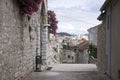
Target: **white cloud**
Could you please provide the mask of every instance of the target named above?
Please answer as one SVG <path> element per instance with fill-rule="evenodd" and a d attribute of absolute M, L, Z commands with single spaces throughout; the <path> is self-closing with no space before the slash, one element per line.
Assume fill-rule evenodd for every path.
<path fill-rule="evenodd" d="M 50 9 L 55 11 L 57 18 L 59 22 L 58 26 L 59 28 L 58 27 L 58 32 L 62 32 L 63 30 L 63 32 L 74 33 L 87 33 L 87 29 L 96 25 L 100 23 L 98 20 L 97 22 L 97 18 L 99 14 L 100 14 L 99 9 L 105 0 L 48 0 L 49 2 L 49 7 L 48 5 L 49 9 Z"/>
<path fill-rule="evenodd" d="M 59 7 L 63 8 L 61 7 L 66 8 L 71 8 L 69 7 L 79 6 L 79 2 L 76 2 L 80 0 L 77 0 L 76 1 L 70 0 L 53 0 L 55 1 L 51 1 L 51 3 L 49 3 L 50 8 L 61 8 Z"/>
<path fill-rule="evenodd" d="M 69 31 L 70 33 L 74 33 L 75 29 L 74 31 L 75 27 L 71 24 L 67 23 L 62 23 L 58 25 L 59 28 L 58 29 L 59 32 L 65 32 Z M 61 27 L 59 27 L 59 26 L 60 26 Z"/>

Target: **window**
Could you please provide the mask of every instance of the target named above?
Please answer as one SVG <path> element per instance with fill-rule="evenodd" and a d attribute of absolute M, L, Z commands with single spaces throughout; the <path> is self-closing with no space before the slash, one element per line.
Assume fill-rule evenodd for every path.
<path fill-rule="evenodd" d="M 78 50 L 75 48 L 74 51 L 75 52 Z"/>
<path fill-rule="evenodd" d="M 68 58 L 70 58 L 70 55 L 68 55 Z"/>

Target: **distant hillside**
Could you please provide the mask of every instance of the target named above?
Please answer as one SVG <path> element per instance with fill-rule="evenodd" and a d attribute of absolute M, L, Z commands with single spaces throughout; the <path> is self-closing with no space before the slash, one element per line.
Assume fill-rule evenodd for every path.
<path fill-rule="evenodd" d="M 88 36 L 90 34 L 83 34 L 84 36 Z"/>
<path fill-rule="evenodd" d="M 64 32 L 61 32 L 57 33 L 57 35 L 61 36 L 65 36 L 63 35 L 68 36 L 72 36 L 74 35 Z"/>

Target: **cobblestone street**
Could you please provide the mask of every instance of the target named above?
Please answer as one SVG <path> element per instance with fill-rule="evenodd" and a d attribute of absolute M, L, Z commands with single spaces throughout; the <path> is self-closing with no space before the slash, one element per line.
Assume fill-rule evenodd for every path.
<path fill-rule="evenodd" d="M 55 72 L 54 66 L 52 70 L 53 71 L 39 72 L 35 72 L 29 75 L 26 79 L 27 80 L 109 80 L 105 75 L 97 73 L 99 72 L 97 71 L 92 71 L 94 70 L 90 71 L 90 69 L 92 69 L 91 65 L 89 66 L 87 65 L 89 69 L 86 68 L 86 71 L 79 71 L 81 70 L 77 71 L 72 71 L 74 70 L 70 71 L 72 70 L 68 71 L 69 70 L 65 71 L 59 71 L 61 70 L 57 71 L 58 69 L 55 67 L 57 69 Z M 62 65 L 58 65 L 59 67 L 59 69 L 63 68 L 60 66 L 63 66 L 63 64 Z M 71 66 L 71 67 L 74 66 L 72 63 Z M 65 65 L 64 64 L 63 70 L 65 66 Z M 68 66 L 67 63 L 66 66 Z M 82 66 L 84 65 L 79 65 Z M 75 65 L 77 67 L 79 66 L 77 66 Z M 53 70 L 54 68 L 54 72 Z M 69 65 L 70 67 L 70 64 Z M 75 67 L 74 68 L 75 70 Z"/>

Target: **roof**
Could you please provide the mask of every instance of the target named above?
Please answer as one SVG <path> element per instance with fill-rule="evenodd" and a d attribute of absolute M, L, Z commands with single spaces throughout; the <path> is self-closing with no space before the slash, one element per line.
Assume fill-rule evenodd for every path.
<path fill-rule="evenodd" d="M 104 16 L 105 16 L 105 12 L 103 13 L 101 13 L 98 17 L 97 19 L 99 20 L 103 20 Z"/>
<path fill-rule="evenodd" d="M 89 42 L 85 39 L 83 38 L 78 45 L 74 46 L 77 47 L 79 51 L 83 51 L 83 50 L 88 48 L 89 44 Z"/>
<path fill-rule="evenodd" d="M 82 50 L 88 49 L 89 45 L 89 43 L 90 42 L 86 41 L 84 42 L 83 42 L 78 45 L 78 50 L 80 51 L 84 51 Z"/>
<path fill-rule="evenodd" d="M 111 0 L 106 0 L 100 9 L 100 11 L 103 11 L 109 3 L 110 1 Z"/>
<path fill-rule="evenodd" d="M 100 25 L 97 25 L 88 29 L 87 31 L 90 33 L 95 33 L 96 35 L 97 31 L 97 28 L 102 24 L 98 24 Z"/>
<path fill-rule="evenodd" d="M 79 43 L 79 44 L 72 46 L 69 47 L 68 50 L 72 50 L 76 48 L 80 51 L 82 50 L 83 52 L 83 50 L 88 48 L 89 43 L 86 39 L 82 38 Z"/>
<path fill-rule="evenodd" d="M 101 20 L 102 20 L 102 17 L 103 19 L 106 12 L 107 8 L 107 7 L 112 5 L 113 3 L 113 5 L 119 1 L 120 1 L 120 0 L 106 0 L 100 9 L 101 13 L 99 17 L 96 19 Z"/>
<path fill-rule="evenodd" d="M 100 20 L 102 20 L 105 15 L 106 12 L 105 9 L 111 0 L 106 0 L 100 9 L 101 13 L 98 17 L 97 19 Z"/>

